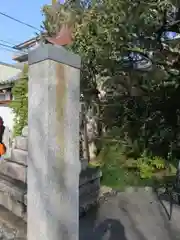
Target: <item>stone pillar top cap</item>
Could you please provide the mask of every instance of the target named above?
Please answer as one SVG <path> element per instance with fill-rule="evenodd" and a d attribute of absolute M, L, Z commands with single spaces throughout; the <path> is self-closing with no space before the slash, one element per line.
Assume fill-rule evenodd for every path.
<path fill-rule="evenodd" d="M 52 60 L 56 62 L 71 66 L 79 69 L 81 65 L 81 60 L 80 56 L 72 53 L 64 48 L 65 47 L 49 44 L 40 44 L 38 47 L 28 52 L 28 61 L 29 65 L 30 65 L 46 60 Z"/>

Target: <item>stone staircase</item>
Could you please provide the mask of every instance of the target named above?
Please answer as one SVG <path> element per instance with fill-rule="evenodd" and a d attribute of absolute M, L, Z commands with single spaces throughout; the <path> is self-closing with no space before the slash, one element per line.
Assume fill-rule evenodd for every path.
<path fill-rule="evenodd" d="M 3 219 L 5 218 L 1 216 L 7 215 L 8 222 L 7 227 L 3 227 L 3 229 L 10 229 L 21 235 L 25 238 L 26 234 L 27 208 L 27 172 L 28 138 L 28 129 L 29 128 L 25 127 L 22 132 L 22 136 L 16 136 L 13 148 L 11 154 L 11 159 L 5 159 L 0 162 L 0 233 L 1 231 L 1 226 L 5 226 L 1 218 Z M 82 216 L 90 207 L 96 203 L 98 197 L 100 186 L 101 171 L 97 168 L 89 168 L 86 160 L 82 159 L 81 162 L 81 166 L 82 170 L 80 175 L 79 192 L 79 202 L 80 216 Z M 14 225 L 14 221 L 19 224 Z M 20 239 L 17 235 L 15 239 Z M 2 239 L 6 239 L 5 237 Z"/>
<path fill-rule="evenodd" d="M 80 175 L 79 194 L 79 211 L 80 217 L 84 215 L 85 212 L 89 210 L 89 208 L 97 202 L 99 194 L 100 188 L 100 183 L 101 173 L 99 169 L 93 168 L 88 168 L 84 170 L 83 170 Z"/>

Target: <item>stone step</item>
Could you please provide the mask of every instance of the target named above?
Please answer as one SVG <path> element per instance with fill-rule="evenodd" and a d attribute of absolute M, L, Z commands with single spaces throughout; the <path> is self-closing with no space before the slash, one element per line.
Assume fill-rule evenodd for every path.
<path fill-rule="evenodd" d="M 6 176 L 2 175 L 0 175 L 0 192 L 4 192 L 10 196 L 17 201 L 22 202 L 24 202 L 24 193 L 28 192 L 27 191 L 27 185 Z"/>
<path fill-rule="evenodd" d="M 102 174 L 102 173 L 99 168 L 88 168 L 90 167 L 87 168 L 83 171 L 81 172 L 80 176 L 80 180 L 79 185 L 81 186 L 87 184 L 87 183 L 99 178 L 101 178 Z"/>
<path fill-rule="evenodd" d="M 81 196 L 85 194 L 89 194 L 96 191 L 100 188 L 100 178 L 98 178 L 96 179 L 91 181 L 86 184 L 80 186 L 79 189 L 79 195 Z"/>
<path fill-rule="evenodd" d="M 99 201 L 100 191 L 100 179 L 102 175 L 102 174 L 99 168 L 87 168 L 86 170 L 81 172 L 80 177 L 79 194 L 80 192 L 79 201 L 79 216 L 82 217 L 91 207 L 96 206 L 98 201 Z"/>
<path fill-rule="evenodd" d="M 16 138 L 15 136 L 15 144 L 14 142 L 15 146 L 15 149 L 20 149 L 26 151 L 28 151 L 28 138 L 26 137 L 21 136 L 17 136 Z"/>
<path fill-rule="evenodd" d="M 99 198 L 99 196 L 100 192 L 99 194 L 100 189 L 99 189 L 95 191 L 90 194 L 86 194 L 82 196 L 80 196 L 79 201 L 79 217 L 83 217 L 86 212 L 90 210 L 93 207 L 97 205 Z"/>
<path fill-rule="evenodd" d="M 86 194 L 90 194 L 88 193 L 93 192 L 100 188 L 100 178 L 102 175 L 101 170 L 100 172 L 99 168 L 89 168 L 85 170 L 80 174 L 80 178 L 79 191 L 80 196 Z M 25 194 L 25 205 L 27 202 L 27 197 Z"/>
<path fill-rule="evenodd" d="M 5 179 L 1 174 L 0 179 L 0 205 L 1 205 L 10 211 L 15 215 L 25 220 L 26 222 L 26 207 L 24 203 L 25 202 L 24 195 L 25 195 L 27 191 L 27 187 L 15 181 L 13 184 L 13 179 Z"/>
<path fill-rule="evenodd" d="M 2 206 L 0 204 L 0 239 L 7 240 L 11 240 L 9 239 L 16 240 L 14 239 L 21 240 L 26 240 L 27 238 L 27 225 L 25 221 L 24 221 L 20 218 L 16 216 L 11 212 L 6 209 Z"/>
<path fill-rule="evenodd" d="M 6 175 L 1 174 L 0 177 L 0 204 L 4 206 L 8 210 L 13 212 L 13 214 L 21 218 L 26 221 L 26 217 L 27 194 L 26 196 L 27 190 L 27 184 L 16 180 L 11 177 L 9 177 Z M 86 211 L 93 205 L 96 204 L 97 199 L 98 199 L 100 184 L 100 179 L 101 173 L 98 169 L 94 169 L 90 168 L 82 172 L 80 179 L 80 183 L 79 190 L 80 194 L 79 201 L 80 216 Z"/>
<path fill-rule="evenodd" d="M 13 179 L 15 179 L 21 181 L 25 183 L 27 182 L 27 167 L 23 165 L 18 164 L 14 162 L 12 162 L 9 160 L 1 160 L 0 163 L 0 174 L 5 175 Z"/>
<path fill-rule="evenodd" d="M 1 205 L 8 210 L 18 217 L 19 217 L 25 221 L 26 221 L 27 217 L 26 210 L 26 206 L 21 202 L 15 200 L 10 196 L 4 193 L 5 192 L 0 192 L 0 205 Z"/>
<path fill-rule="evenodd" d="M 27 162 L 28 152 L 22 149 L 19 149 L 15 148 L 11 150 L 11 161 L 14 162 L 27 166 Z"/>

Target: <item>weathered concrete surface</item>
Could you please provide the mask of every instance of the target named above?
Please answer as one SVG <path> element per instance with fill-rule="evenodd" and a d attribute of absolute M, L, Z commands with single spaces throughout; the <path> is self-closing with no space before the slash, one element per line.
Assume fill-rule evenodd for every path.
<path fill-rule="evenodd" d="M 24 201 L 24 194 L 26 191 L 26 186 L 22 185 L 24 184 L 20 184 L 18 185 L 16 181 L 12 182 L 7 178 L 8 179 L 3 179 L 1 175 L 0 176 L 0 192 L 4 193 L 4 194 L 9 196 L 13 198 L 13 199 L 17 201 L 22 202 Z M 0 204 L 2 204 L 1 201 Z M 12 178 L 11 180 L 13 180 Z"/>
<path fill-rule="evenodd" d="M 17 136 L 15 139 L 15 148 L 20 149 L 26 151 L 28 150 L 28 138 L 27 137 Z"/>
<path fill-rule="evenodd" d="M 17 164 L 17 163 L 4 160 L 3 159 L 0 163 L 0 173 L 5 175 L 11 178 L 21 181 L 25 183 L 27 179 L 27 167 L 22 165 Z"/>
<path fill-rule="evenodd" d="M 25 211 L 24 207 L 22 203 L 13 199 L 13 198 L 6 194 L 3 193 L 5 192 L 0 192 L 0 201 L 3 207 L 4 207 L 15 215 L 23 219 L 24 219 L 26 214 Z"/>
<path fill-rule="evenodd" d="M 29 53 L 29 57 L 28 108 L 28 126 L 29 130 L 28 135 L 28 191 L 27 195 L 28 201 L 27 209 L 28 221 L 28 240 L 57 240 L 61 239 L 72 240 L 78 240 L 79 220 L 78 208 L 79 206 L 79 175 L 81 168 L 81 164 L 79 158 L 79 115 L 80 105 L 79 101 L 80 97 L 80 57 L 73 55 L 64 49 L 55 46 L 45 45 L 40 45 L 36 50 Z"/>
<path fill-rule="evenodd" d="M 27 227 L 25 222 L 19 218 L 14 215 L 10 212 L 1 206 L 0 207 L 0 239 L 3 240 L 26 240 L 27 231 Z"/>
<path fill-rule="evenodd" d="M 155 195 L 150 192 L 145 191 L 140 189 L 136 192 L 132 192 L 120 193 L 116 196 L 111 197 L 105 202 L 100 204 L 100 207 L 91 211 L 84 217 L 80 219 L 80 240 L 149 240 L 180 240 L 180 208 L 176 207 L 174 210 L 171 222 L 169 221 L 167 216 L 159 201 L 157 201 Z M 165 205 L 168 207 L 168 204 Z"/>
<path fill-rule="evenodd" d="M 11 161 L 27 166 L 27 160 L 28 152 L 21 149 L 12 149 L 11 154 Z"/>

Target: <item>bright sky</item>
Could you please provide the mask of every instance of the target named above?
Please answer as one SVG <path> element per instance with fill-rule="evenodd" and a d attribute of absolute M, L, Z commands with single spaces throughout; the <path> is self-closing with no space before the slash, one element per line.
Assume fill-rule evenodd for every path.
<path fill-rule="evenodd" d="M 2 12 L 29 24 L 35 27 L 40 28 L 43 18 L 41 11 L 42 6 L 45 4 L 51 4 L 51 0 L 4 0 L 6 1 L 1 0 L 1 3 L 0 12 Z M 18 23 L 5 17 L 0 15 L 0 40 L 1 40 L 7 41 L 13 44 L 21 43 L 21 42 L 25 41 L 34 36 L 35 36 L 36 30 L 34 30 L 28 27 Z M 12 62 L 12 57 L 15 53 L 5 50 L 0 45 L 0 61 L 10 63 Z"/>

